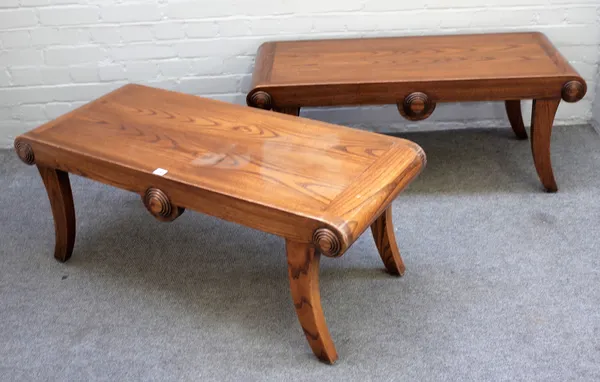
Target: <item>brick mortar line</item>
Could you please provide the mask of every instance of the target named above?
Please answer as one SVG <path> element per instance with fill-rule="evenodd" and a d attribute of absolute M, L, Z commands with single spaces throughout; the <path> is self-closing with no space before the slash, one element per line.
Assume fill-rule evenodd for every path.
<path fill-rule="evenodd" d="M 158 45 L 169 45 L 173 42 L 189 42 L 235 40 L 254 40 L 279 39 L 288 37 L 297 38 L 310 33 L 310 37 L 340 37 L 363 34 L 376 33 L 381 33 L 381 30 L 373 29 L 367 29 L 363 30 L 343 30 L 332 32 L 300 32 L 284 34 L 263 34 L 232 36 L 200 37 L 188 37 L 167 39 L 159 38 L 154 38 L 150 40 L 110 43 L 103 42 L 87 43 L 80 45 L 76 45 L 77 47 L 86 46 L 116 46 L 121 47 L 135 45 L 142 45 L 152 43 Z M 516 32 L 517 31 L 530 32 L 536 30 L 536 27 L 543 29 L 553 28 L 558 29 L 562 29 L 570 27 L 586 27 L 597 26 L 597 24 L 542 24 L 538 25 L 517 26 L 505 27 L 483 27 L 471 26 L 466 28 L 448 27 L 440 27 L 417 29 L 413 28 L 405 29 L 386 29 L 386 32 L 403 32 L 408 31 L 412 33 L 402 35 L 404 36 L 414 36 L 419 32 L 430 32 L 430 35 L 441 34 L 436 32 L 446 32 L 450 31 L 458 33 L 445 33 L 451 34 L 490 33 Z M 54 44 L 33 43 L 22 47 L 39 47 L 53 45 L 48 48 L 53 48 Z M 581 44 L 573 43 L 566 46 L 589 46 L 598 44 Z M 58 45 L 58 47 L 64 47 L 73 46 L 73 44 Z M 32 31 L 29 29 L 22 29 L 18 31 Z M 381 35 L 381 37 L 390 36 L 389 34 Z M 85 27 L 79 29 L 85 32 Z M 0 31 L 1 36 L 6 31 Z M 8 32 L 13 32 L 17 30 L 12 30 Z"/>

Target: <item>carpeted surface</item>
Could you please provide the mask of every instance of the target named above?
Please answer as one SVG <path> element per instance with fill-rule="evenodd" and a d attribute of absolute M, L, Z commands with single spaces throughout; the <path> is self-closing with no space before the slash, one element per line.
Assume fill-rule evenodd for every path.
<path fill-rule="evenodd" d="M 8 381 L 55 380 L 157 381 L 406 380 L 541 380 L 600 380 L 600 136 L 588 125 L 555 129 L 553 140 L 554 167 L 560 190 L 556 195 L 542 192 L 532 162 L 528 141 L 516 141 L 510 129 L 445 131 L 403 135 L 422 145 L 429 157 L 428 167 L 416 182 L 393 203 L 397 237 L 408 271 L 403 279 L 386 275 L 368 231 L 341 259 L 323 259 L 321 276 L 322 304 L 341 359 L 332 367 L 315 360 L 297 321 L 289 293 L 283 239 L 189 211 L 172 224 L 157 223 L 146 211 L 137 195 L 72 176 L 79 229 L 73 258 L 64 265 L 53 260 L 53 225 L 45 191 L 35 168 L 23 165 L 11 151 L 0 151 L 0 379 Z"/>

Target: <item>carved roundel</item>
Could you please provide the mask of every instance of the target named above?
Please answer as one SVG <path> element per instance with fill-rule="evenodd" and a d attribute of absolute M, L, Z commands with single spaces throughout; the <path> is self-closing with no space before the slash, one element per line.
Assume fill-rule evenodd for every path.
<path fill-rule="evenodd" d="M 17 139 L 14 144 L 15 149 L 17 154 L 21 160 L 25 163 L 32 166 L 35 162 L 35 157 L 32 148 L 29 144 L 21 140 Z"/>
<path fill-rule="evenodd" d="M 144 193 L 143 200 L 145 206 L 150 213 L 159 220 L 167 222 L 172 221 L 178 217 L 184 212 L 184 208 L 178 207 L 173 205 L 166 194 L 162 190 L 155 188 L 150 188 Z"/>
<path fill-rule="evenodd" d="M 319 228 L 314 232 L 313 237 L 313 243 L 319 250 L 323 255 L 330 257 L 336 257 L 340 256 L 341 244 L 337 236 L 330 230 L 326 228 Z"/>
<path fill-rule="evenodd" d="M 250 96 L 249 101 L 249 105 L 253 107 L 268 110 L 272 109 L 272 100 L 271 96 L 267 93 L 263 91 L 257 91 Z"/>
<path fill-rule="evenodd" d="M 561 95 L 563 100 L 567 102 L 576 102 L 583 98 L 586 92 L 586 88 L 581 82 L 577 81 L 569 81 L 563 85 Z"/>
<path fill-rule="evenodd" d="M 397 105 L 400 113 L 404 118 L 411 120 L 421 120 L 427 118 L 435 109 L 436 105 L 425 93 L 419 92 L 414 92 L 405 97 L 402 103 Z"/>

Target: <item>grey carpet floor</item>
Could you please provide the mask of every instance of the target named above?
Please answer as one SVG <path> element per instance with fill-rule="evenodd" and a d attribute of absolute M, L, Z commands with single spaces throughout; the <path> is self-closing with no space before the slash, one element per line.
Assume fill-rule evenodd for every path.
<path fill-rule="evenodd" d="M 415 381 L 498 380 L 600 380 L 600 136 L 589 126 L 556 128 L 553 137 L 553 165 L 560 189 L 555 195 L 542 192 L 533 166 L 528 142 L 515 140 L 510 129 L 453 131 L 404 134 L 423 146 L 429 157 L 428 169 L 393 203 L 398 242 L 408 269 L 401 279 L 385 274 L 370 234 L 363 235 L 341 259 L 323 259 L 321 277 L 322 304 L 341 360 L 333 367 L 315 361 L 300 329 L 289 294 L 283 241 L 279 238 L 189 211 L 170 225 L 155 221 L 144 209 L 137 195 L 72 176 L 79 231 L 72 260 L 63 265 L 53 260 L 53 225 L 46 195 L 36 169 L 20 163 L 12 151 L 0 151 L 0 381 L 60 380 L 153 381 L 411 380 Z"/>

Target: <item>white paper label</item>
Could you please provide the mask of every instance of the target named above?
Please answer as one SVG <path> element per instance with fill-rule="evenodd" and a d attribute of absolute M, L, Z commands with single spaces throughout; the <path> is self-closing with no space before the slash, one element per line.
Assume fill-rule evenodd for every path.
<path fill-rule="evenodd" d="M 168 171 L 168 170 L 160 168 L 157 168 L 157 169 L 153 171 L 153 174 L 160 176 L 164 176 Z"/>

